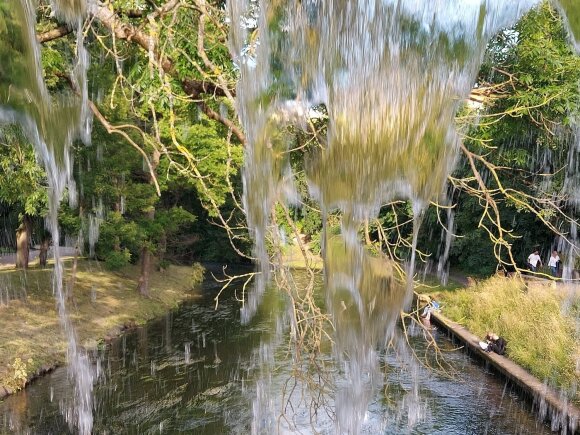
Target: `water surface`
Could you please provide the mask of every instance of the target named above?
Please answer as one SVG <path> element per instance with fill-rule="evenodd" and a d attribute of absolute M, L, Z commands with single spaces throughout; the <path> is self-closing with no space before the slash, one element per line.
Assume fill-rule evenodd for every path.
<path fill-rule="evenodd" d="M 304 392 L 301 381 L 295 384 L 288 335 L 284 327 L 285 299 L 276 289 L 269 289 L 256 317 L 249 325 L 241 326 L 240 319 L 239 289 L 233 289 L 222 297 L 216 311 L 213 298 L 217 290 L 207 289 L 199 301 L 187 303 L 178 309 L 138 330 L 126 334 L 99 353 L 93 364 L 99 378 L 95 387 L 94 434 L 135 434 L 188 433 L 194 434 L 299 433 L 314 433 L 313 427 L 324 433 L 334 433 L 332 392 L 317 401 L 327 406 L 312 406 L 312 393 Z M 529 405 L 521 401 L 506 384 L 460 351 L 453 351 L 453 345 L 442 335 L 436 338 L 443 349 L 445 372 L 420 368 L 410 370 L 407 362 L 391 350 L 379 353 L 387 387 L 374 395 L 363 423 L 362 433 L 413 434 L 549 434 L 549 428 L 539 423 L 529 411 Z M 35 434 L 72 434 L 60 410 L 61 404 L 72 395 L 66 370 L 60 369 L 36 382 L 24 391 L 0 403 L 0 433 Z M 426 353 L 426 341 L 421 329 L 410 328 L 410 346 L 419 356 Z M 330 354 L 322 353 L 318 359 L 332 367 Z M 411 392 L 418 385 L 418 403 Z M 286 410 L 284 418 L 278 418 L 282 407 Z M 309 377 L 297 372 L 299 379 Z M 333 367 L 328 373 L 341 372 Z"/>

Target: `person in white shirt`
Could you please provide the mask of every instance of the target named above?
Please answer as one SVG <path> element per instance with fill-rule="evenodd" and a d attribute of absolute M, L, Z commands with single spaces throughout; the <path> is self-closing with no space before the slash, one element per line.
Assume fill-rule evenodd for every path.
<path fill-rule="evenodd" d="M 541 259 L 539 255 L 539 251 L 535 250 L 532 254 L 529 255 L 528 260 L 528 264 L 529 264 L 532 271 L 536 273 L 539 264 L 540 266 L 542 263 Z"/>
<path fill-rule="evenodd" d="M 550 268 L 552 276 L 557 277 L 558 275 L 558 270 L 559 266 L 560 258 L 557 251 L 555 250 L 554 250 L 551 255 L 548 265 Z"/>

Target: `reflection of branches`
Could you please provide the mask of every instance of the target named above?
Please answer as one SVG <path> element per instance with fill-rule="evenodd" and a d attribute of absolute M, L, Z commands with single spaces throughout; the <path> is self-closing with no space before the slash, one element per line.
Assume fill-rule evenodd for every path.
<path fill-rule="evenodd" d="M 443 376 L 452 377 L 455 375 L 454 371 L 442 357 L 442 351 L 437 342 L 433 334 L 433 330 L 422 323 L 420 319 L 420 295 L 415 292 L 414 294 L 416 301 L 414 309 L 410 312 L 401 312 L 401 324 L 404 332 L 404 336 L 415 359 L 424 367 L 437 372 Z M 419 356 L 409 341 L 409 335 L 407 321 L 419 328 L 423 333 L 427 345 L 423 357 Z M 431 365 L 431 360 L 434 360 L 435 365 Z"/>

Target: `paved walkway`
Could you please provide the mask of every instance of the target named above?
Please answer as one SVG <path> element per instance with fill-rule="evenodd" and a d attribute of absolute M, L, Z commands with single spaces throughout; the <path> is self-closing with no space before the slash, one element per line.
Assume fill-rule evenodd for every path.
<path fill-rule="evenodd" d="M 10 269 L 15 267 L 16 259 L 16 253 L 10 253 L 8 254 L 0 254 L 0 270 L 5 269 Z M 33 264 L 38 261 L 40 251 L 37 247 L 29 251 L 29 264 Z M 75 248 L 69 247 L 60 247 L 60 253 L 62 258 L 74 256 Z M 53 259 L 53 248 L 51 248 L 48 253 L 48 259 L 49 261 Z"/>

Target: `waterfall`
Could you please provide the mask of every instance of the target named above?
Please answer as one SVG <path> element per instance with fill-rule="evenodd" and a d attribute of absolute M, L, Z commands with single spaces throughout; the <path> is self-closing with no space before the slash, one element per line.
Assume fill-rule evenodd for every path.
<path fill-rule="evenodd" d="M 74 387 L 74 403 L 64 413 L 71 427 L 81 434 L 90 434 L 92 429 L 92 392 L 93 384 L 91 368 L 86 353 L 79 348 L 76 335 L 66 307 L 66 297 L 63 287 L 63 267 L 59 247 L 58 207 L 66 190 L 72 203 L 77 197 L 72 180 L 69 150 L 73 140 L 80 139 L 87 144 L 90 140 L 90 128 L 91 122 L 87 101 L 86 71 L 89 61 L 88 53 L 83 46 L 82 22 L 86 7 L 83 0 L 55 0 L 50 4 L 57 17 L 77 30 L 77 57 L 71 80 L 78 96 L 70 94 L 58 96 L 50 96 L 43 81 L 40 52 L 35 33 L 36 13 L 36 2 L 29 0 L 7 0 L 7 6 L 0 9 L 0 19 L 4 23 L 0 28 L 0 62 L 11 67 L 0 69 L 0 123 L 19 124 L 35 148 L 37 156 L 44 166 L 48 180 L 49 213 L 47 217 L 47 226 L 53 236 L 55 265 L 53 275 L 53 285 L 60 322 L 68 341 L 67 351 L 68 373 Z"/>
<path fill-rule="evenodd" d="M 369 256 L 358 241 L 358 230 L 364 220 L 376 216 L 382 205 L 398 198 L 412 202 L 414 215 L 414 242 L 423 213 L 429 201 L 441 199 L 447 176 L 454 167 L 459 144 L 454 117 L 461 102 L 467 97 L 475 81 L 488 41 L 499 31 L 514 24 L 527 11 L 539 4 L 539 0 L 469 0 L 463 1 L 345 0 L 230 0 L 228 6 L 231 23 L 230 49 L 241 74 L 237 88 L 238 112 L 247 136 L 243 177 L 244 205 L 255 246 L 255 254 L 264 272 L 269 268 L 265 239 L 273 205 L 279 200 L 291 200 L 284 195 L 290 169 L 289 148 L 293 143 L 290 126 L 305 128 L 312 110 L 326 113 L 329 120 L 323 149 L 305 153 L 305 166 L 311 195 L 319 202 L 324 216 L 333 209 L 342 212 L 342 235 L 326 239 L 323 248 L 328 307 L 336 330 L 335 350 L 348 379 L 348 387 L 336 396 L 337 433 L 358 433 L 373 390 L 378 387 L 376 349 L 391 335 L 400 310 L 409 301 L 411 285 L 400 285 L 389 262 Z M 574 1 L 560 0 L 557 6 L 566 12 L 576 46 L 580 32 L 579 13 L 571 5 Z M 263 281 L 250 298 L 252 307 L 263 292 Z M 407 273 L 413 275 L 415 242 Z M 449 211 L 448 226 L 452 231 L 454 215 Z"/>
<path fill-rule="evenodd" d="M 577 52 L 580 53 L 580 8 L 576 0 L 555 0 L 555 5 L 559 8 L 566 23 L 568 25 L 570 38 Z"/>
<path fill-rule="evenodd" d="M 358 0 L 232 0 L 228 3 L 231 26 L 231 51 L 241 74 L 237 92 L 240 118 L 247 133 L 246 164 L 243 175 L 244 202 L 257 256 L 265 272 L 268 266 L 265 238 L 272 205 L 282 196 L 291 201 L 289 148 L 294 140 L 288 126 L 304 127 L 314 106 L 329 117 L 325 149 L 307 153 L 305 165 L 311 193 L 319 202 L 324 215 L 333 210 L 342 211 L 342 235 L 324 239 L 327 304 L 336 325 L 335 351 L 346 375 L 345 384 L 335 399 L 341 414 L 336 427 L 339 432 L 358 433 L 372 393 L 379 385 L 377 350 L 392 334 L 399 311 L 410 297 L 410 288 L 395 280 L 395 267 L 387 261 L 369 256 L 356 239 L 360 223 L 376 215 L 382 204 L 403 197 L 414 204 L 414 247 L 421 217 L 429 201 L 441 197 L 447 175 L 454 167 L 459 141 L 453 121 L 458 106 L 471 90 L 488 41 L 497 31 L 514 23 L 523 13 L 538 4 L 540 0 L 437 0 Z M 46 169 L 49 187 L 49 225 L 55 246 L 54 288 L 60 321 L 68 339 L 68 371 L 73 382 L 75 406 L 65 412 L 71 425 L 81 434 L 92 433 L 92 374 L 86 354 L 80 350 L 67 310 L 63 286 L 63 267 L 59 251 L 58 206 L 66 190 L 73 203 L 75 198 L 69 149 L 75 138 L 89 143 L 91 121 L 87 104 L 86 70 L 89 60 L 83 45 L 82 20 L 87 10 L 84 0 L 53 0 L 50 5 L 58 18 L 77 30 L 77 62 L 71 78 L 75 92 L 60 96 L 50 96 L 43 81 L 38 44 L 35 37 L 35 2 L 31 0 L 6 0 L 0 12 L 0 122 L 19 124 L 35 147 L 38 158 Z M 575 0 L 553 0 L 566 15 L 573 44 L 580 50 L 580 16 Z M 251 317 L 267 280 L 262 274 L 244 317 Z M 408 276 L 413 275 L 414 249 L 409 261 Z"/>
<path fill-rule="evenodd" d="M 562 193 L 567 200 L 567 207 L 572 210 L 574 214 L 577 213 L 580 203 L 580 126 L 576 128 L 577 132 L 571 145 L 568 152 L 568 159 Z M 577 222 L 573 220 L 569 222 L 565 222 L 563 226 L 564 233 L 556 237 L 556 247 L 557 251 L 563 254 L 562 265 L 562 279 L 566 281 L 579 278 L 573 274 L 576 267 L 576 263 L 580 253 L 580 240 L 578 237 Z"/>

